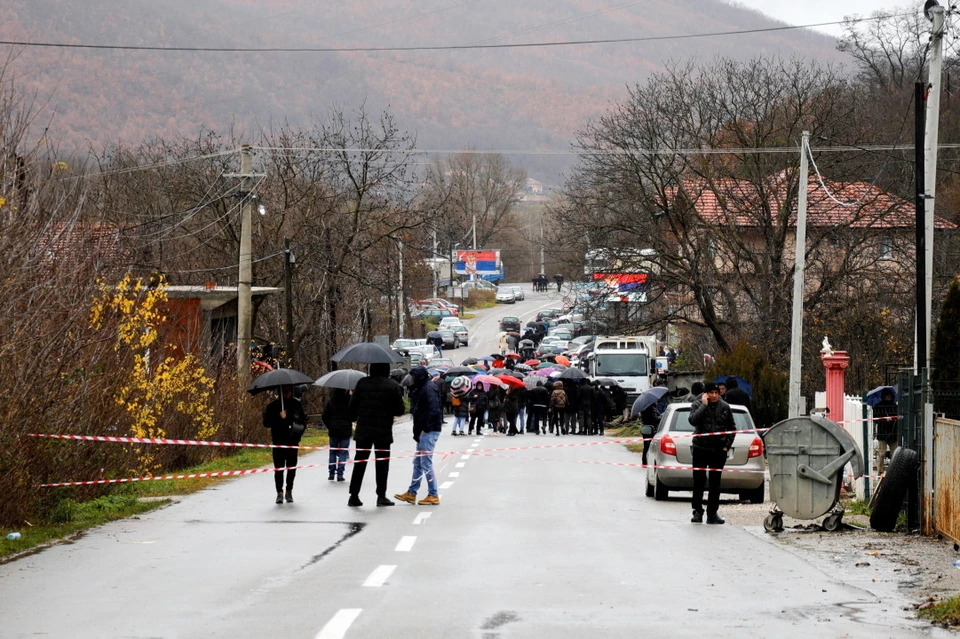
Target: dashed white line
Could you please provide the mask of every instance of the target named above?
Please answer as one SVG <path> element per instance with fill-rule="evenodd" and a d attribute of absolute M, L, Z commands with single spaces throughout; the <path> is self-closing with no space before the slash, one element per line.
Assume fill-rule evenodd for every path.
<path fill-rule="evenodd" d="M 461 462 L 460 462 L 455 465 L 456 468 L 463 468 L 465 467 L 465 463 Z"/>
<path fill-rule="evenodd" d="M 474 441 L 475 443 L 479 443 L 483 440 L 479 439 L 475 439 Z"/>
<path fill-rule="evenodd" d="M 450 472 L 448 475 L 448 477 L 454 478 L 458 478 L 460 474 L 459 472 Z"/>
<path fill-rule="evenodd" d="M 417 515 L 413 522 L 414 525 L 420 525 L 433 514 L 430 512 L 422 512 Z"/>
<path fill-rule="evenodd" d="M 397 565 L 380 565 L 368 577 L 363 584 L 364 587 L 382 587 L 396 569 Z"/>
<path fill-rule="evenodd" d="M 462 461 L 463 460 L 468 460 L 471 458 L 469 454 L 461 456 Z"/>
<path fill-rule="evenodd" d="M 403 536 L 398 543 L 395 549 L 396 552 L 410 552 L 415 544 L 417 537 L 415 536 Z"/>
<path fill-rule="evenodd" d="M 470 446 L 472 448 L 478 448 L 479 444 L 475 443 Z"/>
<path fill-rule="evenodd" d="M 334 616 L 321 630 L 314 639 L 342 639 L 352 624 L 358 617 L 361 613 L 363 609 L 340 609 Z"/>
<path fill-rule="evenodd" d="M 451 481 L 447 481 L 449 482 L 445 482 L 438 487 L 442 490 L 445 490 L 451 487 L 455 483 Z"/>

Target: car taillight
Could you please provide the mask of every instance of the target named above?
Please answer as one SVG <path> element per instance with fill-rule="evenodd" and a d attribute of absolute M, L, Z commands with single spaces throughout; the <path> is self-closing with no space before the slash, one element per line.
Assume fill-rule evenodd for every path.
<path fill-rule="evenodd" d="M 762 438 L 758 437 L 755 437 L 749 448 L 748 458 L 762 457 L 764 451 Z"/>
<path fill-rule="evenodd" d="M 676 445 L 673 439 L 668 436 L 664 436 L 660 442 L 660 448 L 662 453 L 667 455 L 676 456 L 677 452 Z"/>

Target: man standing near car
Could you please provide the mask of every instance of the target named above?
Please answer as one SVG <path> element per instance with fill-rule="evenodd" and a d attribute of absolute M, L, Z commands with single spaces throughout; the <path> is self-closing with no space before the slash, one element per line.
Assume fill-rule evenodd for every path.
<path fill-rule="evenodd" d="M 703 495 L 705 484 L 708 488 L 708 498 L 706 511 L 708 524 L 724 524 L 725 520 L 720 517 L 718 513 L 722 471 L 731 445 L 735 437 L 735 425 L 731 408 L 726 402 L 721 399 L 717 384 L 713 382 L 706 382 L 699 405 L 692 410 L 688 420 L 695 429 L 692 444 L 693 484 L 693 514 L 691 523 L 703 523 Z"/>
<path fill-rule="evenodd" d="M 417 367 L 410 372 L 414 381 L 411 393 L 411 413 L 413 417 L 413 437 L 417 444 L 417 454 L 413 463 L 413 476 L 409 489 L 404 493 L 395 495 L 395 499 L 412 504 L 416 503 L 416 496 L 422 480 L 426 480 L 428 496 L 421 500 L 418 505 L 439 505 L 439 500 L 436 474 L 433 465 L 433 453 L 442 428 L 443 420 L 439 390 L 435 383 L 431 380 L 427 368 Z"/>

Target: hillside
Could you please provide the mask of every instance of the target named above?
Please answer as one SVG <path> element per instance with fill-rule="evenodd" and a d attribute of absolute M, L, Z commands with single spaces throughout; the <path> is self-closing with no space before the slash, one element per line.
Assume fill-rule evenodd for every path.
<path fill-rule="evenodd" d="M 234 53 L 133 51 L 3 47 L 11 52 L 19 87 L 37 94 L 55 114 L 53 135 L 67 148 L 96 148 L 119 141 L 134 142 L 151 137 L 194 136 L 204 128 L 222 131 L 233 124 L 238 130 L 280 122 L 304 125 L 335 103 L 351 108 L 364 102 L 371 110 L 389 106 L 402 128 L 417 132 L 420 148 L 458 149 L 467 146 L 534 150 L 565 148 L 577 128 L 625 94 L 625 88 L 669 60 L 774 54 L 839 61 L 832 39 L 812 32 L 789 31 L 739 36 L 637 43 L 488 50 L 386 53 Z M 779 25 L 762 15 L 718 0 L 644 0 L 598 3 L 585 0 L 470 1 L 376 0 L 361 3 L 297 0 L 163 0 L 9 0 L 0 7 L 0 39 L 76 43 L 218 47 L 322 47 L 442 45 L 625 38 L 761 28 Z"/>

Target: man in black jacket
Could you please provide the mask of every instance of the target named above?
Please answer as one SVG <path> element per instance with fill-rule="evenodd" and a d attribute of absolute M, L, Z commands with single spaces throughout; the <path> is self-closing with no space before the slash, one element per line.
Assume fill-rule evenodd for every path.
<path fill-rule="evenodd" d="M 413 437 L 417 444 L 417 454 L 413 463 L 413 478 L 407 492 L 395 495 L 396 499 L 412 504 L 416 503 L 416 496 L 423 478 L 427 480 L 428 496 L 420 501 L 418 505 L 439 505 L 439 499 L 436 474 L 433 467 L 433 453 L 442 428 L 443 418 L 438 387 L 430 378 L 426 368 L 421 366 L 410 371 L 414 381 L 411 393 L 411 413 L 413 417 Z"/>
<path fill-rule="evenodd" d="M 722 399 L 730 405 L 740 405 L 746 407 L 748 411 L 752 414 L 752 410 L 750 397 L 744 389 L 740 388 L 736 377 L 729 376 L 725 379 L 727 390 Z"/>
<path fill-rule="evenodd" d="M 728 451 L 736 436 L 730 432 L 736 429 L 730 406 L 720 398 L 717 383 L 707 382 L 704 387 L 701 403 L 691 411 L 689 422 L 696 428 L 692 443 L 693 483 L 693 515 L 691 521 L 695 523 L 703 523 L 703 493 L 705 485 L 708 485 L 707 524 L 722 524 L 726 522 L 718 515 L 721 478 Z"/>
<path fill-rule="evenodd" d="M 293 395 L 292 386 L 281 386 L 280 397 L 268 404 L 263 413 L 263 425 L 271 430 L 272 444 L 289 448 L 273 448 L 274 472 L 277 504 L 282 504 L 285 498 L 288 503 L 293 501 L 292 490 L 296 474 L 298 455 L 298 446 L 307 421 L 306 415 L 301 403 Z M 286 469 L 286 491 L 284 495 L 284 469 Z"/>
<path fill-rule="evenodd" d="M 356 446 L 355 460 L 350 483 L 350 497 L 347 506 L 358 507 L 363 505 L 358 496 L 360 491 L 371 449 L 376 450 L 376 478 L 377 506 L 393 506 L 394 502 L 386 497 L 390 449 L 393 439 L 392 429 L 394 417 L 403 415 L 405 411 L 401 385 L 389 378 L 390 364 L 371 364 L 369 376 L 358 381 L 350 405 L 351 419 L 357 423 L 355 438 Z"/>

